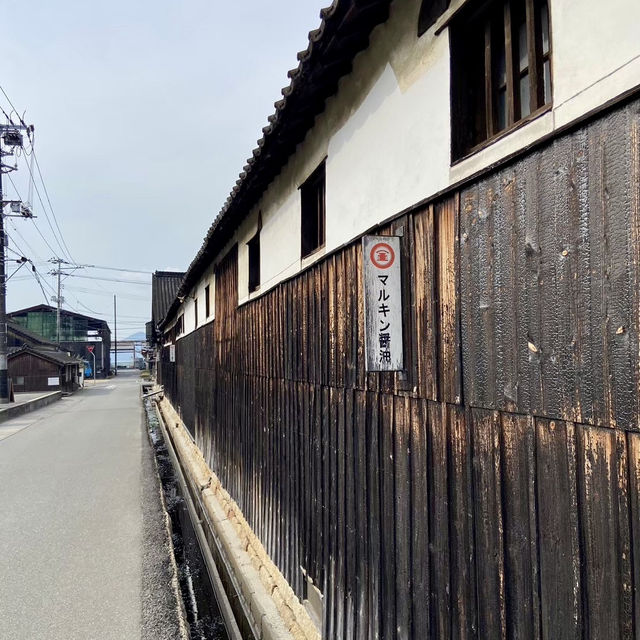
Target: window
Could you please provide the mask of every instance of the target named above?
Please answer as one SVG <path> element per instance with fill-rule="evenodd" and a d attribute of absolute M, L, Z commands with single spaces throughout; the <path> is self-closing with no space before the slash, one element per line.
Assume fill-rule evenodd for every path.
<path fill-rule="evenodd" d="M 306 257 L 325 244 L 325 165 L 324 160 L 320 165 L 301 186 L 301 257 Z"/>
<path fill-rule="evenodd" d="M 197 330 L 198 324 L 198 298 L 194 298 L 194 305 L 195 323 L 195 327 Z"/>
<path fill-rule="evenodd" d="M 249 280 L 248 285 L 249 293 L 256 291 L 259 287 L 260 283 L 260 230 L 258 230 L 248 243 Z"/>
<path fill-rule="evenodd" d="M 181 335 L 184 331 L 184 318 L 183 314 L 181 314 L 178 319 L 176 325 L 176 335 Z"/>
<path fill-rule="evenodd" d="M 547 0 L 494 0 L 485 3 L 469 2 L 469 8 L 462 11 L 451 26 L 452 157 L 457 159 L 472 151 L 479 145 L 491 139 L 532 115 L 536 115 L 551 103 L 551 51 Z"/>
<path fill-rule="evenodd" d="M 205 293 L 204 291 L 205 299 L 205 317 L 209 319 L 210 313 L 210 287 L 208 284 L 205 288 Z"/>

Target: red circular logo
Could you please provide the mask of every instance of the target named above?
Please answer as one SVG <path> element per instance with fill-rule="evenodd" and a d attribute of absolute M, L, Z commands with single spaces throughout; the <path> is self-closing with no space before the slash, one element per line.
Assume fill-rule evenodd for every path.
<path fill-rule="evenodd" d="M 393 249 L 389 244 L 382 242 L 376 244 L 371 248 L 370 255 L 370 259 L 374 266 L 380 269 L 388 269 L 393 265 L 395 258 L 395 254 Z"/>

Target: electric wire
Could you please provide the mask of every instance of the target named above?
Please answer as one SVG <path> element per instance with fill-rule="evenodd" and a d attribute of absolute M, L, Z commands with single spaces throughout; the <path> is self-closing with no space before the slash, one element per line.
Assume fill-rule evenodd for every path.
<path fill-rule="evenodd" d="M 35 150 L 35 142 L 32 128 L 27 125 L 1 84 L 0 90 L 8 102 L 20 123 L 25 128 L 30 144 L 30 151 L 24 148 L 24 154 L 32 157 L 27 166 L 30 175 L 29 192 L 29 197 L 32 198 L 33 190 L 35 191 L 52 234 L 61 251 L 73 264 L 77 265 L 77 261 L 73 257 L 66 242 L 54 209 Z M 77 277 L 101 281 L 116 282 L 124 284 L 145 285 L 150 284 L 129 280 L 104 278 L 88 276 L 81 276 L 71 273 L 65 277 Z M 29 261 L 32 266 L 32 274 L 35 278 L 48 304 L 48 300 L 43 285 L 43 281 L 55 294 L 55 290 L 46 280 L 41 278 L 34 263 L 30 259 Z M 33 218 L 30 218 L 40 236 L 56 259 L 60 259 L 58 253 L 51 245 Z M 152 274 L 145 271 L 93 265 L 87 265 L 88 268 L 104 269 L 129 273 L 139 273 Z M 33 167 L 34 161 L 51 215 L 50 217 L 36 182 Z M 84 304 L 74 295 L 78 304 L 92 313 L 99 315 L 107 315 L 96 312 Z M 11 176 L 6 174 L 21 201 L 22 198 Z M 1 106 L 0 108 L 10 124 L 14 124 L 11 116 Z M 14 229 L 27 246 L 29 245 L 13 224 Z M 128 296 L 120 293 L 120 297 L 139 299 L 139 296 Z M 52 217 L 57 231 L 57 235 L 51 222 Z M 13 240 L 14 245 L 21 251 L 17 243 Z M 102 285 L 96 282 L 97 286 L 103 289 Z M 74 311 L 79 312 L 75 308 L 69 305 Z M 15 157 L 22 157 L 18 152 Z M 35 255 L 36 252 L 29 247 Z M 138 327 L 138 323 L 132 323 Z M 98 293 L 94 289 L 93 293 Z M 126 325 L 130 323 L 120 323 Z M 112 295 L 105 291 L 108 295 Z"/>
<path fill-rule="evenodd" d="M 35 161 L 35 163 L 43 188 L 49 206 L 57 229 L 61 240 L 68 255 L 72 262 L 76 263 L 67 245 L 61 230 L 46 186 L 35 151 L 34 143 L 32 141 L 32 157 Z"/>
<path fill-rule="evenodd" d="M 65 251 L 67 256 L 74 264 L 76 262 L 72 256 L 65 241 L 52 204 L 35 151 L 35 143 L 31 128 L 25 122 L 23 118 L 19 113 L 3 87 L 0 84 L 0 90 L 17 116 L 21 124 L 26 130 L 27 136 L 31 145 L 31 155 L 35 163 L 50 210 L 59 234 L 59 239 L 56 234 L 48 214 L 36 182 L 32 167 L 27 162 L 27 166 L 31 179 L 31 185 L 35 190 L 42 208 L 44 214 L 51 229 L 53 235 L 64 255 Z M 10 116 L 7 116 L 10 123 L 13 123 Z"/>
<path fill-rule="evenodd" d="M 37 261 L 41 260 L 37 255 L 37 253 L 29 243 L 24 237 L 13 222 L 12 220 L 9 220 L 13 229 L 15 233 L 29 250 L 32 255 L 35 256 Z M 17 242 L 13 236 L 13 232 L 11 233 L 6 232 L 9 237 L 13 243 L 17 246 Z"/>
<path fill-rule="evenodd" d="M 131 280 L 108 278 L 75 274 L 69 274 L 69 277 L 72 277 L 86 279 L 101 281 L 112 282 L 145 286 L 149 286 L 152 284 L 149 282 L 143 282 Z"/>
<path fill-rule="evenodd" d="M 130 273 L 137 273 L 141 274 L 152 275 L 154 272 L 134 269 L 122 268 L 102 266 L 90 264 L 78 264 L 78 266 L 97 269 L 106 270 L 116 271 Z"/>
<path fill-rule="evenodd" d="M 32 217 L 28 219 L 30 219 L 33 223 L 38 233 L 49 249 L 54 255 L 54 256 L 58 257 L 57 252 L 51 245 L 40 229 L 36 223 L 34 218 Z M 13 187 L 19 199 L 22 200 L 22 198 L 18 189 L 10 174 L 6 174 Z"/>
<path fill-rule="evenodd" d="M 73 264 L 75 261 L 68 251 L 64 248 L 66 245 L 61 235 L 59 239 L 55 231 L 43 200 L 37 185 L 35 183 L 35 177 L 31 168 L 27 162 L 27 166 L 32 183 L 46 219 L 53 236 L 61 250 L 63 255 L 65 255 Z M 56 217 L 51 209 L 52 217 Z"/>

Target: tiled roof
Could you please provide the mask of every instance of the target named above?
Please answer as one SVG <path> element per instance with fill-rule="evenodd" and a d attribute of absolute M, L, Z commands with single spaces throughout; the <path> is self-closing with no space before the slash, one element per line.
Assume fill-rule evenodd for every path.
<path fill-rule="evenodd" d="M 283 97 L 275 103 L 275 112 L 267 118 L 269 124 L 262 129 L 263 133 L 220 212 L 210 228 L 199 251 L 188 269 L 178 294 L 186 295 L 208 265 L 228 240 L 237 226 L 260 197 L 268 185 L 280 171 L 314 123 L 316 116 L 323 111 L 326 100 L 336 92 L 340 78 L 351 72 L 354 57 L 368 46 L 370 34 L 374 27 L 388 19 L 390 0 L 334 0 L 332 5 L 320 11 L 321 25 L 309 34 L 309 44 L 306 50 L 298 53 L 299 65 L 287 73 L 291 83 L 281 91 Z M 166 314 L 171 315 L 179 305 L 176 298 Z"/>
<path fill-rule="evenodd" d="M 49 346 L 54 348 L 58 346 L 55 343 L 48 340 L 36 333 L 27 329 L 19 324 L 8 320 L 7 323 L 7 330 L 8 334 L 12 334 L 20 340 L 28 344 L 33 345 Z"/>
<path fill-rule="evenodd" d="M 171 304 L 175 299 L 185 274 L 180 272 L 156 271 L 152 277 L 152 316 L 153 322 L 157 325 L 163 320 Z"/>
<path fill-rule="evenodd" d="M 85 319 L 89 321 L 90 328 L 94 330 L 101 330 L 110 331 L 107 321 L 64 309 L 61 309 L 61 315 Z M 41 312 L 56 313 L 57 309 L 49 305 L 42 304 L 6 313 L 7 317 L 11 318 L 23 315 L 32 312 Z"/>
<path fill-rule="evenodd" d="M 35 347 L 27 345 L 11 350 L 7 357 L 11 358 L 24 353 L 28 353 L 60 365 L 75 364 L 82 365 L 82 359 L 77 356 L 71 355 L 65 352 L 43 347 Z"/>

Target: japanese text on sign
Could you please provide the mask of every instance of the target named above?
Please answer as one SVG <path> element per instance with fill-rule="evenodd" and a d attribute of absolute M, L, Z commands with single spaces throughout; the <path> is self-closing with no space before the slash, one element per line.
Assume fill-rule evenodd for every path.
<path fill-rule="evenodd" d="M 366 370 L 371 371 L 394 371 L 403 369 L 402 299 L 401 292 L 400 251 L 400 241 L 399 237 L 381 236 L 365 236 L 363 240 L 365 309 L 365 326 Z"/>

